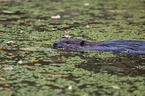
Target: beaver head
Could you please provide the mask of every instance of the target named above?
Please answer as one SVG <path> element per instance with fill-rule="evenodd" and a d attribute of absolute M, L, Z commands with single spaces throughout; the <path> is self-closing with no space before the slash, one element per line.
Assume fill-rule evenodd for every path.
<path fill-rule="evenodd" d="M 57 49 L 66 50 L 88 50 L 86 49 L 90 50 L 90 47 L 91 49 L 94 45 L 95 47 L 95 43 L 89 42 L 83 40 L 75 39 L 65 39 L 67 40 L 62 40 L 54 43 L 53 46 L 53 48 Z"/>

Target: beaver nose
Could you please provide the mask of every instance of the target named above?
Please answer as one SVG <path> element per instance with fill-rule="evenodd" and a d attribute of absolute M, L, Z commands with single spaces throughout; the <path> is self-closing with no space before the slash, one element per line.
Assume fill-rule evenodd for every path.
<path fill-rule="evenodd" d="M 55 43 L 53 44 L 53 48 L 57 48 L 57 45 L 59 44 Z"/>

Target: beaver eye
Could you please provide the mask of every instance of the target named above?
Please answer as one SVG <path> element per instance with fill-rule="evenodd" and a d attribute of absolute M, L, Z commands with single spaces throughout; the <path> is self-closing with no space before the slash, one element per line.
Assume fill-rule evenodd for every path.
<path fill-rule="evenodd" d="M 85 46 L 86 45 L 85 41 L 81 41 L 83 42 L 80 42 L 80 46 Z"/>
<path fill-rule="evenodd" d="M 68 41 L 65 42 L 68 44 L 70 44 L 70 42 Z"/>

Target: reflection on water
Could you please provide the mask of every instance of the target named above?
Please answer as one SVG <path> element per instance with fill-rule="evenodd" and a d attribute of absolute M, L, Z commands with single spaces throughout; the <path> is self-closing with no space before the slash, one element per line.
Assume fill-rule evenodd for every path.
<path fill-rule="evenodd" d="M 82 68 L 86 70 L 92 71 L 97 73 L 100 72 L 106 71 L 107 73 L 120 75 L 124 76 L 128 75 L 132 76 L 136 76 L 140 75 L 144 76 L 145 74 L 144 64 L 145 60 L 144 55 L 127 54 L 122 54 L 114 53 L 118 57 L 107 58 L 109 59 L 105 58 L 107 59 L 102 59 L 96 56 L 95 58 L 91 58 L 83 56 L 85 53 L 86 55 L 85 51 L 82 55 L 82 52 L 68 52 L 68 55 L 65 51 L 63 55 L 61 51 L 60 53 L 62 54 L 59 56 L 63 56 L 67 58 L 71 57 L 78 56 L 82 59 L 86 60 L 88 61 L 80 64 L 77 64 L 76 67 L 78 68 Z"/>
<path fill-rule="evenodd" d="M 56 49 L 48 48 L 42 47 L 41 48 L 41 49 L 48 50 L 58 50 Z"/>
<path fill-rule="evenodd" d="M 112 58 L 106 60 L 102 60 L 98 58 L 89 58 L 87 63 L 84 63 L 76 65 L 76 67 L 85 69 L 86 70 L 93 71 L 97 73 L 101 71 L 102 71 L 106 72 L 105 71 L 111 74 L 116 74 L 125 76 L 126 75 L 135 76 L 139 75 L 143 75 L 144 77 L 145 73 L 145 68 L 144 70 L 145 65 L 144 67 L 145 58 L 140 57 L 139 55 L 137 56 L 125 55 L 127 56 L 121 56 L 119 55 L 118 57 Z"/>

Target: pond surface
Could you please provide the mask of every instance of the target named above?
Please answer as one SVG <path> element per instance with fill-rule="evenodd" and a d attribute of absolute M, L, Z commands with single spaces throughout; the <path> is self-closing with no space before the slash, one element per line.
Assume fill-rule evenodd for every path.
<path fill-rule="evenodd" d="M 143 0 L 96 0 L 48 0 L 0 0 L 0 73 L 0 94 L 3 96 L 33 96 L 37 94 L 37 96 L 74 96 L 98 96 L 102 95 L 109 96 L 115 95 L 124 96 L 128 95 L 133 96 L 133 95 L 142 96 L 145 94 L 145 87 L 144 83 L 145 77 L 145 55 L 127 54 L 121 54 L 110 52 L 100 52 L 95 50 L 81 51 L 64 51 L 52 50 L 53 43 L 60 40 L 71 38 L 76 39 L 80 39 L 92 42 L 99 42 L 115 40 L 136 40 L 145 41 L 145 1 Z"/>

